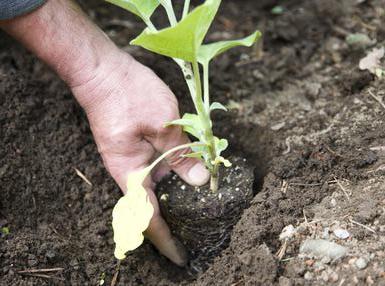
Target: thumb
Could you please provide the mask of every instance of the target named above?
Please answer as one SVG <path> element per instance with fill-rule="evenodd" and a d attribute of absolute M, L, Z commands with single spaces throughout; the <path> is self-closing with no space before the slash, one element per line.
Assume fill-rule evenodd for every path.
<path fill-rule="evenodd" d="M 194 186 L 199 186 L 203 185 L 208 182 L 210 176 L 209 172 L 204 165 L 203 162 L 195 158 L 189 158 L 181 156 L 187 154 L 191 152 L 191 148 L 187 148 L 182 150 L 174 152 L 166 158 L 167 165 L 176 173 L 187 183 Z M 166 131 L 160 136 L 154 139 L 151 143 L 158 152 L 163 153 L 177 146 L 185 144 L 190 143 L 190 141 L 186 134 L 182 132 L 182 128 L 176 126 L 174 127 L 165 127 Z"/>

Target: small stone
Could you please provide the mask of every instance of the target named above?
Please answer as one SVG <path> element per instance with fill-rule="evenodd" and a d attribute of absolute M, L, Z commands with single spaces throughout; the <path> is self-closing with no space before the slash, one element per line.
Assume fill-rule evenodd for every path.
<path fill-rule="evenodd" d="M 323 271 L 321 274 L 321 279 L 326 282 L 329 280 L 329 276 L 327 272 L 328 271 Z"/>
<path fill-rule="evenodd" d="M 322 257 L 321 262 L 325 264 L 329 264 L 331 262 L 331 258 L 327 256 L 323 256 L 325 257 Z"/>
<path fill-rule="evenodd" d="M 313 265 L 315 261 L 312 259 L 308 259 L 310 260 L 306 260 L 305 263 L 306 265 L 310 267 L 313 266 Z"/>
<path fill-rule="evenodd" d="M 320 257 L 322 257 L 326 256 L 333 260 L 336 260 L 342 258 L 346 255 L 348 250 L 347 248 L 330 241 L 319 239 L 306 239 L 302 244 L 300 248 L 300 252 Z"/>
<path fill-rule="evenodd" d="M 284 227 L 280 235 L 279 236 L 279 240 L 283 241 L 292 239 L 296 232 L 296 231 L 293 225 L 289 225 L 285 227 Z"/>
<path fill-rule="evenodd" d="M 279 279 L 279 286 L 292 286 L 293 284 L 290 280 L 289 278 L 282 276 Z"/>
<path fill-rule="evenodd" d="M 337 282 L 339 280 L 339 276 L 336 272 L 332 272 L 329 277 L 330 279 L 330 281 L 335 282 Z"/>
<path fill-rule="evenodd" d="M 361 270 L 366 268 L 368 263 L 364 258 L 360 257 L 361 258 L 358 258 L 355 262 L 356 267 L 359 269 L 361 269 Z"/>
<path fill-rule="evenodd" d="M 366 283 L 369 285 L 373 285 L 374 283 L 374 282 L 371 276 L 369 275 L 366 280 Z"/>
<path fill-rule="evenodd" d="M 328 239 L 329 237 L 329 227 L 327 227 L 323 230 L 322 237 L 324 239 Z"/>
<path fill-rule="evenodd" d="M 47 259 L 54 259 L 56 256 L 56 252 L 52 250 L 48 250 L 45 255 Z"/>
<path fill-rule="evenodd" d="M 307 271 L 304 276 L 304 279 L 307 280 L 313 280 L 314 277 L 312 273 L 308 271 Z"/>
<path fill-rule="evenodd" d="M 69 263 L 71 267 L 73 267 L 74 270 L 78 270 L 80 268 L 79 265 L 79 261 L 75 258 L 71 260 L 70 263 Z"/>
<path fill-rule="evenodd" d="M 320 261 L 316 261 L 314 264 L 314 268 L 316 272 L 319 272 L 325 269 L 325 267 L 324 263 L 323 263 Z"/>
<path fill-rule="evenodd" d="M 340 239 L 347 239 L 350 235 L 350 234 L 347 230 L 341 229 L 335 229 L 333 232 L 335 236 L 339 238 Z"/>
<path fill-rule="evenodd" d="M 38 263 L 38 261 L 35 255 L 31 254 L 29 254 L 28 257 L 28 265 L 32 267 L 37 265 Z"/>
<path fill-rule="evenodd" d="M 333 197 L 330 202 L 331 206 L 334 207 L 338 204 L 337 203 L 335 199 Z"/>
<path fill-rule="evenodd" d="M 281 129 L 285 126 L 286 123 L 285 122 L 281 122 L 279 123 L 278 123 L 270 127 L 272 129 L 270 130 L 277 131 Z"/>
<path fill-rule="evenodd" d="M 160 198 L 161 201 L 167 201 L 168 199 L 168 194 L 162 194 Z"/>

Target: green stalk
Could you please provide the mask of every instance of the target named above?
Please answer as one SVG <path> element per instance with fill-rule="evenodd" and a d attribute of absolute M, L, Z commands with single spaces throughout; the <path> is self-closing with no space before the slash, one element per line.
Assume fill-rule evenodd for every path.
<path fill-rule="evenodd" d="M 143 19 L 143 20 L 147 26 L 151 31 L 157 31 L 156 27 L 155 27 L 150 19 Z"/>
<path fill-rule="evenodd" d="M 178 65 L 182 71 L 183 75 L 188 87 L 189 91 L 191 95 L 195 95 L 196 92 L 194 78 L 191 66 L 191 64 L 180 59 L 173 58 L 173 59 Z M 148 28 L 152 31 L 157 31 L 156 27 L 155 27 L 150 19 L 144 19 L 144 21 Z M 171 15 L 171 19 L 169 19 L 171 25 L 172 25 L 171 20 L 173 18 Z M 195 106 L 194 96 L 192 96 L 194 105 Z"/>
<path fill-rule="evenodd" d="M 215 192 L 218 190 L 218 173 L 219 165 L 214 163 L 216 156 L 216 150 L 215 143 L 210 116 L 209 82 L 208 69 L 208 64 L 203 66 L 204 80 L 204 101 L 202 97 L 202 86 L 198 62 L 196 60 L 191 64 L 183 60 L 173 58 L 174 61 L 180 66 L 189 89 L 194 105 L 203 127 L 204 137 L 205 141 L 203 145 L 207 145 L 209 152 L 209 159 L 207 163 L 211 174 L 210 189 Z M 176 17 L 171 0 L 160 0 L 160 3 L 165 9 L 171 26 L 175 26 L 177 23 Z M 189 9 L 190 0 L 185 0 L 183 12 L 184 18 L 187 14 Z"/>
<path fill-rule="evenodd" d="M 189 143 L 177 146 L 165 152 L 161 155 L 147 167 L 150 171 L 151 170 L 159 163 L 168 156 L 177 151 L 188 148 L 200 146 L 205 146 L 205 144 L 200 142 L 192 142 L 194 143 Z"/>
<path fill-rule="evenodd" d="M 212 130 L 212 125 L 209 113 L 206 110 L 202 97 L 202 87 L 198 62 L 196 60 L 192 63 L 195 82 L 196 90 L 196 96 L 195 100 L 196 104 L 196 110 L 199 117 L 204 130 L 204 136 L 208 147 L 209 151 L 209 156 L 211 177 L 210 184 L 210 189 L 215 193 L 218 189 L 218 168 L 217 164 L 212 164 L 215 160 L 216 156 L 216 151 L 214 137 Z"/>
<path fill-rule="evenodd" d="M 208 63 L 204 63 L 203 65 L 202 63 L 203 69 L 203 77 L 204 95 L 204 100 L 205 108 L 207 113 L 210 114 L 210 105 L 209 86 L 209 65 Z"/>
<path fill-rule="evenodd" d="M 160 4 L 163 6 L 166 11 L 169 21 L 171 25 L 171 26 L 175 26 L 177 23 L 176 15 L 175 14 L 171 0 L 159 0 Z"/>
<path fill-rule="evenodd" d="M 190 4 L 190 0 L 185 0 L 183 9 L 182 18 L 183 19 L 186 17 L 189 11 Z"/>

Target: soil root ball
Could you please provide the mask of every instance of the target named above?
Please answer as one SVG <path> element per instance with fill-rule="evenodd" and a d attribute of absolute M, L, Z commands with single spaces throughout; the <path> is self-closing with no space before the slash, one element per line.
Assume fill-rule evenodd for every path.
<path fill-rule="evenodd" d="M 190 267 L 192 271 L 199 272 L 204 271 L 212 260 L 228 245 L 232 228 L 239 219 L 244 209 L 248 207 L 253 195 L 252 184 L 253 186 L 253 170 L 247 166 L 245 159 L 237 158 L 231 158 L 232 166 L 229 168 L 222 168 L 220 176 L 219 188 L 219 192 L 212 192 L 207 185 L 200 187 L 192 187 L 183 182 L 177 175 L 173 174 L 163 179 L 159 184 L 157 188 L 157 193 L 162 214 L 175 235 L 179 238 L 189 251 L 190 257 Z"/>

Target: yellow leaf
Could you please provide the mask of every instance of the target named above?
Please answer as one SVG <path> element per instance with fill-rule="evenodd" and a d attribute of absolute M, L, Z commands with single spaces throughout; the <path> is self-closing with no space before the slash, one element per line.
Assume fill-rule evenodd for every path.
<path fill-rule="evenodd" d="M 225 167 L 231 167 L 232 165 L 232 163 L 228 160 L 221 156 L 217 156 L 213 162 L 212 160 L 212 164 L 214 165 L 222 163 Z"/>
<path fill-rule="evenodd" d="M 143 233 L 148 227 L 154 212 L 154 209 L 150 201 L 146 191 L 142 183 L 150 171 L 149 167 L 145 169 L 129 174 L 127 181 L 127 193 L 117 203 L 114 208 L 112 215 L 113 217 L 112 224 L 114 232 L 114 240 L 116 244 L 115 251 L 115 257 L 120 260 L 125 258 L 126 253 L 135 249 L 143 243 L 144 238 Z"/>

